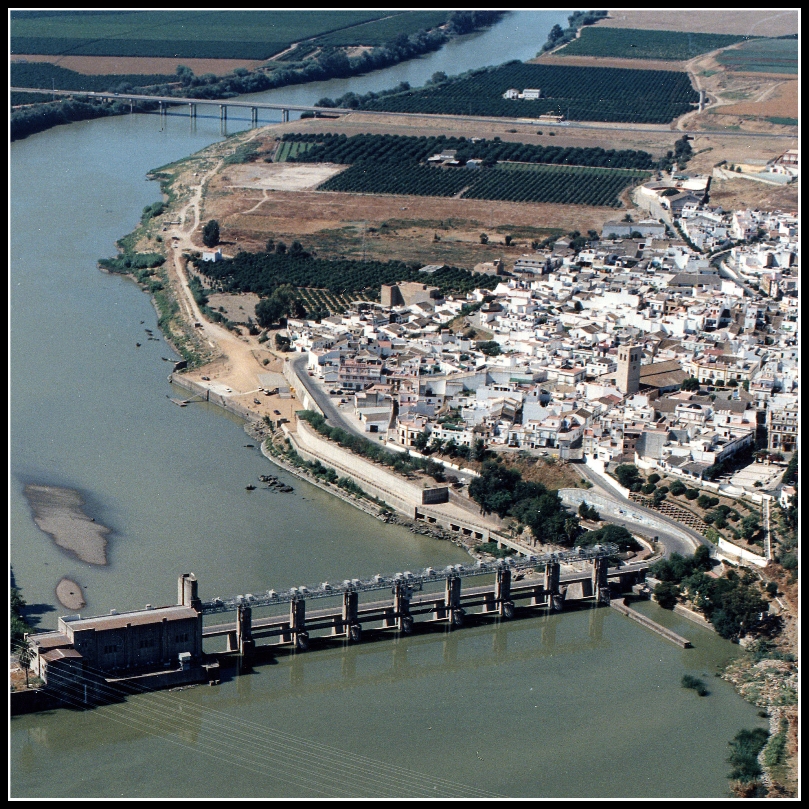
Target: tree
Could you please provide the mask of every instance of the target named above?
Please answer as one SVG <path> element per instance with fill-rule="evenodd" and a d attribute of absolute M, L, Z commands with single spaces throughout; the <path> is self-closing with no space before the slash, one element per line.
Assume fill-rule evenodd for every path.
<path fill-rule="evenodd" d="M 660 606 L 665 609 L 673 609 L 677 602 L 680 592 L 679 588 L 676 584 L 669 582 L 660 582 L 655 588 L 653 592 L 655 598 Z"/>
<path fill-rule="evenodd" d="M 485 233 L 481 233 L 480 236 L 480 243 L 484 245 L 488 243 L 489 239 L 488 235 Z"/>
<path fill-rule="evenodd" d="M 564 36 L 564 31 L 559 24 L 555 24 L 552 28 L 550 32 L 548 37 L 549 41 L 554 42 Z"/>
<path fill-rule="evenodd" d="M 686 491 L 686 487 L 681 480 L 676 480 L 670 485 L 670 490 L 671 494 L 675 496 L 679 496 L 683 495 Z"/>
<path fill-rule="evenodd" d="M 513 240 L 513 236 L 511 235 L 506 235 L 504 238 L 504 242 L 505 246 L 510 246 Z"/>
<path fill-rule="evenodd" d="M 621 464 L 615 470 L 615 476 L 621 485 L 628 489 L 632 489 L 632 486 L 640 482 L 640 478 L 638 468 L 633 464 Z"/>
<path fill-rule="evenodd" d="M 695 377 L 689 377 L 684 380 L 681 385 L 681 389 L 685 391 L 698 391 L 700 386 L 699 380 Z"/>
<path fill-rule="evenodd" d="M 10 638 L 12 649 L 16 647 L 23 642 L 25 634 L 31 631 L 31 627 L 27 623 L 22 616 L 22 611 L 26 604 L 18 587 L 11 587 L 10 594 Z"/>
<path fill-rule="evenodd" d="M 208 247 L 213 247 L 220 243 L 220 230 L 218 221 L 212 219 L 204 226 L 202 235 L 203 243 Z"/>
<path fill-rule="evenodd" d="M 415 437 L 413 442 L 415 447 L 419 452 L 423 452 L 427 446 L 429 439 L 429 434 L 426 430 L 421 432 Z"/>

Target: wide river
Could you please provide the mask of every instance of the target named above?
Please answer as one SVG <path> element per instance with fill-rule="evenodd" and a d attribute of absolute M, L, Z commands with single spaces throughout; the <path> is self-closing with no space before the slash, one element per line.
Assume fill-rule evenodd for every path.
<path fill-rule="evenodd" d="M 14 797 L 316 797 L 320 796 L 719 797 L 726 795 L 727 743 L 739 729 L 764 723 L 714 672 L 735 654 L 735 647 L 666 612 L 661 616 L 696 647 L 684 652 L 606 608 L 287 657 L 220 686 L 139 696 L 119 705 L 79 713 L 65 709 L 11 720 L 10 792 Z M 115 240 L 135 227 L 142 208 L 160 198 L 158 186 L 145 180 L 146 171 L 194 152 L 222 137 L 218 118 L 199 117 L 193 129 L 185 117 L 135 115 L 62 126 L 11 145 L 11 290 L 10 552 L 14 576 L 43 628 L 53 628 L 62 609 L 55 598 L 56 583 L 66 575 L 86 588 L 86 615 L 175 602 L 177 575 L 194 570 L 203 598 L 468 560 L 456 547 L 385 525 L 296 479 L 294 495 L 244 490 L 261 473 L 277 472 L 250 444 L 239 420 L 210 405 L 176 408 L 168 401 L 171 348 L 144 331 L 158 332 L 152 303 L 129 279 L 99 273 L 95 259 L 113 254 Z M 564 23 L 568 12 L 514 12 L 490 30 L 458 40 L 433 55 L 365 77 L 267 92 L 260 99 L 312 103 L 324 95 L 384 89 L 404 80 L 419 86 L 438 69 L 450 73 L 536 54 L 553 23 Z M 22 489 L 31 482 L 81 491 L 88 514 L 112 529 L 106 567 L 89 566 L 66 554 L 36 527 Z M 707 676 L 711 695 L 703 699 L 679 686 L 683 672 Z M 231 133 L 249 124 L 230 117 Z"/>

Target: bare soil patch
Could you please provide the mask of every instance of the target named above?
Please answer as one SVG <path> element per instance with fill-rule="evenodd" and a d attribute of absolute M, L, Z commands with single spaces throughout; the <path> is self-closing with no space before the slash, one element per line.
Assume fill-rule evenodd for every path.
<path fill-rule="evenodd" d="M 21 55 L 15 54 L 12 61 L 47 62 L 87 75 L 128 74 L 157 74 L 174 75 L 179 64 L 188 67 L 197 75 L 212 73 L 216 75 L 224 75 L 239 67 L 251 70 L 265 63 L 264 61 L 228 59 L 186 59 L 162 57 L 129 57 L 64 55 L 30 54 Z"/>
<path fill-rule="evenodd" d="M 727 105 L 722 108 L 723 114 L 750 115 L 761 117 L 787 117 L 798 118 L 799 93 L 797 79 L 777 84 L 770 83 L 758 95 L 758 100 L 754 98 L 748 101 Z"/>
<path fill-rule="evenodd" d="M 776 187 L 742 179 L 727 180 L 714 178 L 711 183 L 710 198 L 711 204 L 721 206 L 727 210 L 747 208 L 766 210 L 798 211 L 798 186 Z"/>
<path fill-rule="evenodd" d="M 611 10 L 608 18 L 598 23 L 599 26 L 709 33 L 769 36 L 780 36 L 799 32 L 799 9 L 702 9 L 653 10 L 631 9 Z"/>
<path fill-rule="evenodd" d="M 235 323 L 247 323 L 248 318 L 255 320 L 255 309 L 260 299 L 258 295 L 251 293 L 228 294 L 224 293 L 212 293 L 208 295 L 210 308 L 221 313 L 229 320 Z"/>
<path fill-rule="evenodd" d="M 685 63 L 681 61 L 653 60 L 610 57 L 582 56 L 567 56 L 560 53 L 544 54 L 540 57 L 529 60 L 529 63 L 538 64 L 565 65 L 591 67 L 605 67 L 650 70 L 685 71 Z"/>
<path fill-rule="evenodd" d="M 345 165 L 328 164 L 280 163 L 251 163 L 228 167 L 227 172 L 231 187 L 285 191 L 299 191 L 313 189 L 334 175 L 346 169 Z"/>

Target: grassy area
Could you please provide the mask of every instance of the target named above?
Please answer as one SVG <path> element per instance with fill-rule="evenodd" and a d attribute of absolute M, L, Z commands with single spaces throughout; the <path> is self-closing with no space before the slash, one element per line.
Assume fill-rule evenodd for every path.
<path fill-rule="evenodd" d="M 11 15 L 11 53 L 74 54 L 120 56 L 161 56 L 264 59 L 287 48 L 293 43 L 387 16 L 388 12 L 367 10 L 355 11 L 324 10 L 290 11 L 213 11 L 182 10 L 178 11 L 109 11 L 99 12 L 77 11 L 36 12 L 14 11 Z"/>
<path fill-rule="evenodd" d="M 554 54 L 558 56 L 583 56 L 612 57 L 679 61 L 693 58 L 698 55 L 729 46 L 745 40 L 745 36 L 686 32 L 604 27 L 582 27 L 579 37 Z"/>
<path fill-rule="evenodd" d="M 757 39 L 746 42 L 736 48 L 718 54 L 716 58 L 719 63 L 734 71 L 743 71 L 794 74 L 798 74 L 798 40 L 790 38 L 778 39 Z"/>

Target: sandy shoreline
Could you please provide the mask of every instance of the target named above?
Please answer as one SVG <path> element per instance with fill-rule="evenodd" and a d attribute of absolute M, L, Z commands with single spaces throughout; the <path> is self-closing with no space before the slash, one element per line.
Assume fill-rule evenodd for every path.
<path fill-rule="evenodd" d="M 111 529 L 98 523 L 83 511 L 84 501 L 79 492 L 71 489 L 30 484 L 25 487 L 24 492 L 32 511 L 35 524 L 59 546 L 83 561 L 95 565 L 107 565 L 106 553 L 107 537 Z"/>

